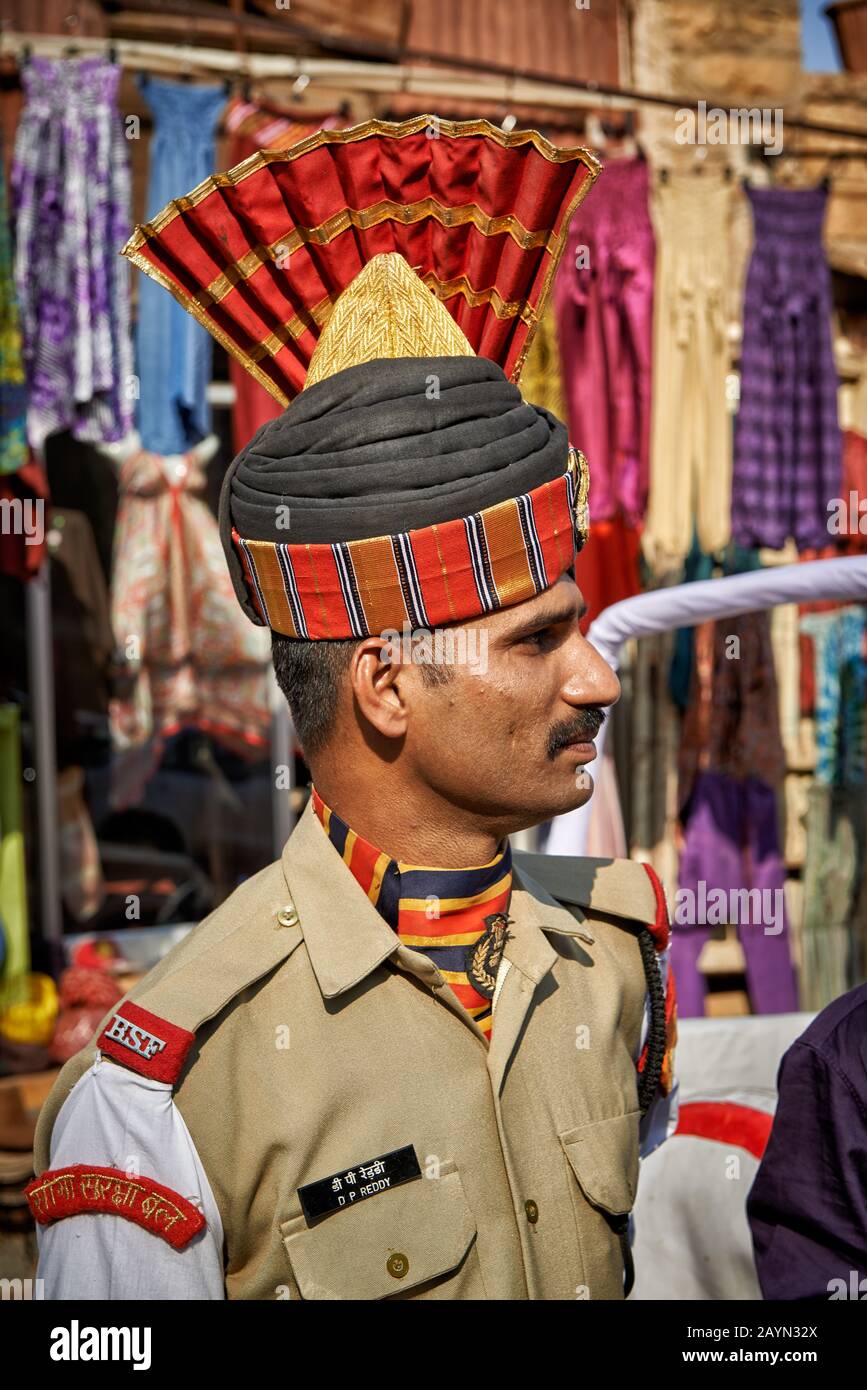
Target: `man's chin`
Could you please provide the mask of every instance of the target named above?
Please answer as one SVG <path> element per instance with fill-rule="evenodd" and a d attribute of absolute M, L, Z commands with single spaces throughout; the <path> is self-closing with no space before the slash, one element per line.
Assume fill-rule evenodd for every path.
<path fill-rule="evenodd" d="M 564 791 L 556 802 L 548 802 L 542 807 L 527 808 L 521 824 L 517 829 L 526 830 L 550 821 L 560 815 L 569 813 L 585 804 L 593 794 L 594 786 L 593 778 L 589 773 L 585 773 L 583 783 L 577 787 L 573 784 Z"/>
<path fill-rule="evenodd" d="M 564 800 L 563 806 L 553 813 L 554 815 L 566 813 L 586 804 L 592 795 L 595 788 L 595 784 L 592 775 L 583 770 L 580 775 L 582 780 L 579 785 L 573 785 Z"/>

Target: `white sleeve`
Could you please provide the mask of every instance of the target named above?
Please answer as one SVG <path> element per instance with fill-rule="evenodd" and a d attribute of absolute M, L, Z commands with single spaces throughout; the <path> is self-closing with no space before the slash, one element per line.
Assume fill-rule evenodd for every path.
<path fill-rule="evenodd" d="M 103 1058 L 99 1052 L 93 1065 L 77 1082 L 58 1113 L 52 1133 L 49 1168 L 86 1162 L 154 1179 L 184 1196 L 201 1210 L 208 1224 L 182 1249 L 176 1249 L 163 1238 L 122 1217 L 104 1213 L 79 1213 L 37 1228 L 39 1255 L 37 1277 L 43 1280 L 45 1299 L 106 1300 L 184 1300 L 225 1298 L 222 1251 L 223 1233 L 219 1210 L 184 1119 L 174 1103 L 171 1084 L 153 1080 Z"/>
<path fill-rule="evenodd" d="M 641 1120 L 639 1128 L 639 1158 L 646 1158 L 676 1131 L 678 1115 L 678 1081 L 675 1073 L 671 1090 L 666 1096 L 659 1090 Z M 651 1013 L 650 993 L 645 996 L 643 1019 L 636 1061 L 640 1056 L 649 1032 Z M 667 986 L 670 951 L 670 946 L 657 956 L 664 996 Z"/>

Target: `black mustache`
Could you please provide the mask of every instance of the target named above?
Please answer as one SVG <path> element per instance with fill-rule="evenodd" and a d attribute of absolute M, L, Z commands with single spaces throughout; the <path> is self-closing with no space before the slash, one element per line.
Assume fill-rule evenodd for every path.
<path fill-rule="evenodd" d="M 586 710 L 574 721 L 556 726 L 549 734 L 547 748 L 548 756 L 553 759 L 559 749 L 573 743 L 594 741 L 606 719 L 606 711 L 600 707 L 593 707 Z"/>

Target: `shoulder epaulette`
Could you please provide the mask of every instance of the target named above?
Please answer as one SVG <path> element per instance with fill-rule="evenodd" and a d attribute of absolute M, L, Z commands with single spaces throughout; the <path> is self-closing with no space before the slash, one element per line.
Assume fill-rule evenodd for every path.
<path fill-rule="evenodd" d="M 581 856 L 557 856 L 514 850 L 513 862 L 563 904 L 621 919 L 624 928 L 638 926 L 637 937 L 650 1003 L 650 1023 L 647 1040 L 637 1063 L 639 1075 L 639 1104 L 644 1115 L 660 1088 L 666 1094 L 672 1085 L 673 1050 L 676 1039 L 676 1009 L 674 979 L 670 969 L 664 989 L 657 957 L 669 947 L 670 921 L 663 885 L 651 865 L 626 859 L 611 859 Z"/>
<path fill-rule="evenodd" d="M 663 887 L 657 875 L 650 865 L 624 858 L 614 859 L 580 856 L 563 856 L 514 850 L 513 861 L 563 903 L 639 923 L 649 928 L 658 952 L 664 950 L 668 944 L 669 918 Z"/>

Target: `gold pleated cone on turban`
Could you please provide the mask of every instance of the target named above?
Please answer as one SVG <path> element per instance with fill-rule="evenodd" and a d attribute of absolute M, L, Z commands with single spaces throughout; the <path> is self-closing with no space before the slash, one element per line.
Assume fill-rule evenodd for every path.
<path fill-rule="evenodd" d="M 475 356 L 472 347 L 442 302 L 432 294 L 399 252 L 376 255 L 341 294 L 314 350 L 305 382 L 305 389 L 346 368 L 374 360 L 408 357 Z"/>

